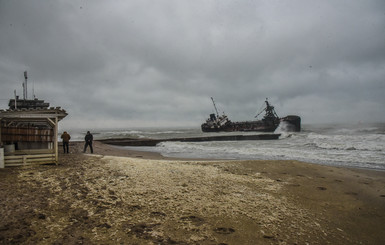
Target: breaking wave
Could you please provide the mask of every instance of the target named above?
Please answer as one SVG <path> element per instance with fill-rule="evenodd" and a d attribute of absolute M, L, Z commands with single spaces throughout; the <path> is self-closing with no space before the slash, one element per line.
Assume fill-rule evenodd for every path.
<path fill-rule="evenodd" d="M 274 133 L 282 134 L 278 140 L 235 141 L 191 142 L 164 142 L 159 144 L 155 147 L 126 147 L 138 150 L 158 152 L 165 156 L 176 157 L 215 159 L 290 159 L 336 166 L 342 166 L 378 169 L 385 170 L 385 124 L 365 125 L 303 125 L 301 132 L 290 132 L 283 122 Z M 193 129 L 149 129 L 117 130 L 108 130 L 96 132 L 94 138 L 153 138 L 160 139 L 164 138 L 193 137 L 216 135 L 247 134 L 256 134 L 254 133 L 239 132 L 225 133 L 202 133 L 198 127 Z M 79 140 L 83 140 L 85 132 L 81 131 L 78 136 Z"/>

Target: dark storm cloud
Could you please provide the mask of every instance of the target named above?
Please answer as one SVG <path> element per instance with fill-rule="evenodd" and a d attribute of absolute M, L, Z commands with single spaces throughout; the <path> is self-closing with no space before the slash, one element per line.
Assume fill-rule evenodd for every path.
<path fill-rule="evenodd" d="M 56 106 L 60 105 L 71 114 L 62 124 L 72 126 L 138 126 L 179 125 L 198 126 L 212 110 L 210 97 L 214 96 L 220 110 L 224 111 L 234 120 L 250 120 L 258 112 L 266 96 L 274 104 L 280 115 L 297 114 L 303 117 L 304 122 L 319 122 L 374 121 L 384 121 L 385 87 L 385 5 L 383 1 L 227 1 L 69 1 L 0 1 L 0 64 L 1 84 L 0 101 L 4 107 L 16 88 L 21 95 L 22 72 L 28 69 L 30 82 L 34 82 L 36 95 Z"/>

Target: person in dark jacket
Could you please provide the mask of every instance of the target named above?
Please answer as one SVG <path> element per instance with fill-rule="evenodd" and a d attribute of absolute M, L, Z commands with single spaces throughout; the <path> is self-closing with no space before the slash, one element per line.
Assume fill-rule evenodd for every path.
<path fill-rule="evenodd" d="M 61 137 L 63 141 L 63 147 L 64 153 L 69 153 L 69 141 L 71 138 L 69 134 L 65 131 L 61 136 Z"/>
<path fill-rule="evenodd" d="M 87 133 L 85 137 L 85 143 L 83 153 L 85 153 L 88 146 L 90 147 L 90 150 L 92 154 L 93 152 L 92 142 L 93 140 L 93 135 L 89 132 L 91 131 L 87 131 Z"/>

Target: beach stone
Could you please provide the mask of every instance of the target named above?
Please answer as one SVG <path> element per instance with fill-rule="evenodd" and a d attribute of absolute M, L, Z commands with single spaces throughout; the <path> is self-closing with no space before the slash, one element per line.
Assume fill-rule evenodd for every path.
<path fill-rule="evenodd" d="M 46 215 L 41 213 L 38 214 L 38 219 L 46 219 Z"/>

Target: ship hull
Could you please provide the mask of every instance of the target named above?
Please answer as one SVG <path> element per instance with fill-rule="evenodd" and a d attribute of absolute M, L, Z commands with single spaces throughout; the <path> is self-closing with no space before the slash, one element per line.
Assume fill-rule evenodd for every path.
<path fill-rule="evenodd" d="M 233 122 L 227 122 L 226 124 L 219 126 L 215 125 L 211 125 L 207 123 L 203 123 L 201 126 L 201 130 L 204 132 L 233 132 L 238 131 L 249 132 L 274 132 L 277 128 L 281 122 L 285 122 L 286 127 L 287 131 L 291 131 L 298 132 L 301 130 L 301 118 L 298 116 L 291 115 L 280 119 L 272 121 L 265 121 L 261 120 L 257 121 Z"/>
<path fill-rule="evenodd" d="M 274 132 L 280 124 L 280 123 L 284 121 L 285 131 L 297 131 L 297 132 L 301 130 L 301 117 L 294 115 L 290 115 L 283 118 L 279 118 L 272 105 L 266 100 L 266 106 L 256 117 L 263 112 L 266 112 L 262 120 L 254 121 L 234 122 L 230 121 L 224 113 L 220 116 L 214 102 L 213 98 L 211 96 L 216 113 L 217 114 L 212 113 L 208 119 L 201 126 L 201 130 L 204 132 L 222 132 L 245 131 L 268 132 Z"/>
<path fill-rule="evenodd" d="M 274 132 L 275 130 L 278 126 L 279 125 L 279 121 L 274 123 L 265 123 L 261 121 L 247 121 L 245 122 L 233 122 L 225 123 L 227 124 L 221 126 L 211 125 L 205 123 L 201 125 L 201 130 L 204 132 L 233 132 L 237 131 L 264 132 Z"/>

